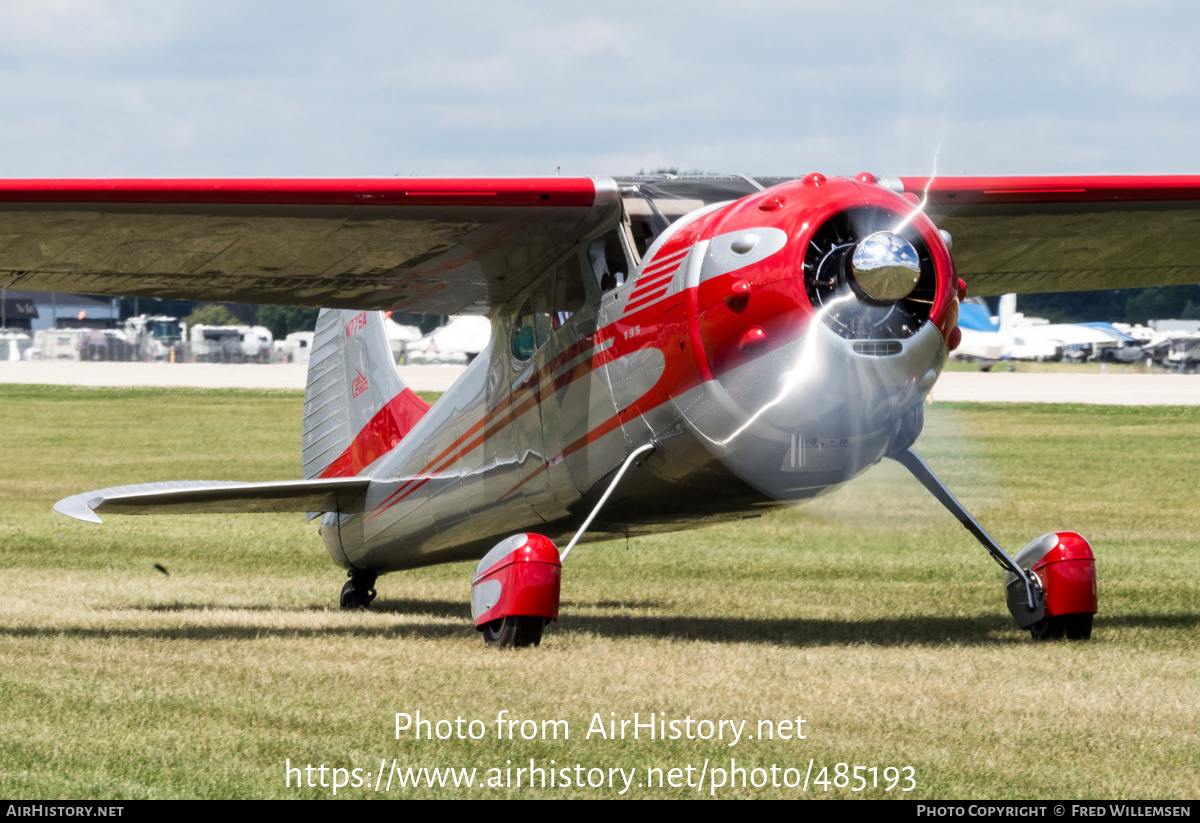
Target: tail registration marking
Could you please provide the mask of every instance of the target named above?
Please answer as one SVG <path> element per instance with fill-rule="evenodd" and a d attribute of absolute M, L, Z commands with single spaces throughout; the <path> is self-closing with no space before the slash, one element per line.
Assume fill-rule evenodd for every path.
<path fill-rule="evenodd" d="M 366 328 L 367 324 L 367 312 L 362 312 L 349 320 L 345 325 L 345 332 L 346 338 L 349 338 L 358 332 Z"/>

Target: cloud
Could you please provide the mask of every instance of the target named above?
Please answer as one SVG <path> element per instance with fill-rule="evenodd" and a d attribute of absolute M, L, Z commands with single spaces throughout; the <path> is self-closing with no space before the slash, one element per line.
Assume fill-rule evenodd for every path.
<path fill-rule="evenodd" d="M 1172 3 L 1053 5 L 1041 3 L 897 4 L 644 3 L 616 2 L 590 7 L 530 2 L 399 4 L 362 0 L 353 4 L 58 0 L 0 5 L 0 176 L 63 176 L 500 174 L 625 173 L 660 165 L 785 175 L 808 171 L 916 173 L 928 171 L 937 142 L 945 138 L 943 168 L 953 173 L 1195 171 L 1200 162 L 1186 136 L 1198 128 L 1197 72 L 1190 39 L 1200 12 Z"/>
<path fill-rule="evenodd" d="M 118 3 L 107 0 L 10 0 L 0 6 L 0 51 L 6 60 L 42 62 L 67 60 L 74 63 L 101 58 L 117 57 L 144 50 L 157 51 L 171 43 L 181 32 L 182 8 L 176 4 L 154 0 L 124 0 Z"/>

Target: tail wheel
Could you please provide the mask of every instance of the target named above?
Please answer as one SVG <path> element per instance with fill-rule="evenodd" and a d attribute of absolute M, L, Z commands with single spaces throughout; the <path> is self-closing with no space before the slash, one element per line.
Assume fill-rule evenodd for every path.
<path fill-rule="evenodd" d="M 519 616 L 510 615 L 487 623 L 481 629 L 485 643 L 490 646 L 501 648 L 506 647 L 523 647 L 539 645 L 547 619 L 541 617 Z"/>
<path fill-rule="evenodd" d="M 1051 616 L 1044 618 L 1030 627 L 1031 636 L 1035 640 L 1057 640 L 1065 638 L 1071 640 L 1085 640 L 1090 639 L 1093 625 L 1093 614 L 1089 613 Z"/>
<path fill-rule="evenodd" d="M 352 571 L 349 575 L 350 579 L 345 583 L 341 591 L 339 602 L 340 608 L 344 610 L 367 609 L 378 594 L 375 588 L 376 575 L 369 572 L 362 572 L 356 573 Z"/>

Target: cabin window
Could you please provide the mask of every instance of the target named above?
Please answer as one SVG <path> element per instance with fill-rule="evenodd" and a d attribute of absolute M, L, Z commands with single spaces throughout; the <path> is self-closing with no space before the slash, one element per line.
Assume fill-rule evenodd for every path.
<path fill-rule="evenodd" d="M 535 347 L 539 349 L 548 341 L 551 326 L 552 304 L 552 281 L 548 278 L 537 286 L 532 296 L 532 311 L 533 315 Z"/>
<path fill-rule="evenodd" d="M 510 344 L 511 353 L 516 360 L 523 362 L 529 360 L 536 350 L 535 323 L 530 299 L 526 299 L 514 319 Z"/>
<path fill-rule="evenodd" d="M 618 231 L 613 230 L 594 240 L 589 246 L 588 255 L 598 285 L 602 293 L 606 293 L 617 288 L 625 282 L 630 267 Z"/>
<path fill-rule="evenodd" d="M 573 314 L 581 310 L 586 305 L 586 291 L 579 257 L 573 255 L 558 267 L 553 284 L 552 324 L 554 329 L 559 329 L 568 321 Z"/>

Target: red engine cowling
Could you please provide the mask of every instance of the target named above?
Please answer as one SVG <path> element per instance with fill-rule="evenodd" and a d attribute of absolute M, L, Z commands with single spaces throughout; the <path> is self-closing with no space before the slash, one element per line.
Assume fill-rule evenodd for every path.
<path fill-rule="evenodd" d="M 479 628 L 492 621 L 511 616 L 521 616 L 557 619 L 560 598 L 561 564 L 558 550 L 548 538 L 535 534 L 518 534 L 499 543 L 479 563 L 474 574 L 472 588 L 472 609 L 475 626 Z"/>
<path fill-rule="evenodd" d="M 905 226 L 901 231 L 918 246 L 926 271 L 911 298 L 900 301 L 892 308 L 897 319 L 915 310 L 907 328 L 891 328 L 884 322 L 876 332 L 845 328 L 838 320 L 838 311 L 827 312 L 826 323 L 848 338 L 909 336 L 915 327 L 931 321 L 947 340 L 956 326 L 958 311 L 957 281 L 949 251 L 933 223 L 907 199 L 881 186 L 854 180 L 813 174 L 798 182 L 779 185 L 700 218 L 693 227 L 697 236 L 711 243 L 696 287 L 685 294 L 685 309 L 701 345 L 692 350 L 702 374 L 719 376 L 794 339 L 806 329 L 813 316 L 830 296 L 819 281 L 819 265 L 832 249 L 844 250 L 875 231 Z"/>
<path fill-rule="evenodd" d="M 803 499 L 850 480 L 873 465 L 893 447 L 905 419 L 918 419 L 922 403 L 944 365 L 948 338 L 957 321 L 959 291 L 949 250 L 934 224 L 905 196 L 870 182 L 811 175 L 802 181 L 780 185 L 700 215 L 661 250 L 676 255 L 689 246 L 699 250 L 685 265 L 682 309 L 701 391 L 688 395 L 680 410 L 699 441 L 736 476 L 773 500 Z M 859 254 L 886 242 L 898 251 L 883 268 L 910 271 L 906 289 L 883 288 L 854 262 Z"/>

